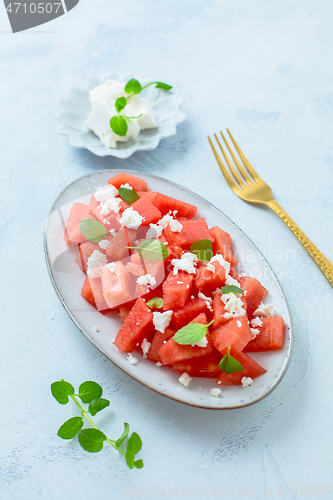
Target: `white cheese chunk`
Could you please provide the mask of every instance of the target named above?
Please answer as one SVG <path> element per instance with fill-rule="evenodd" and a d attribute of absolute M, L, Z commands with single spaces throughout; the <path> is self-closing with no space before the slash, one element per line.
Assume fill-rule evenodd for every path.
<path fill-rule="evenodd" d="M 253 383 L 253 381 L 251 377 L 243 377 L 241 380 L 241 381 L 243 388 L 245 388 L 251 386 Z"/>
<path fill-rule="evenodd" d="M 178 379 L 180 383 L 186 387 L 188 387 L 190 382 L 192 381 L 192 377 L 187 373 L 185 371 Z"/>
<path fill-rule="evenodd" d="M 112 263 L 107 264 L 107 267 L 109 271 L 113 273 L 116 270 L 116 266 L 115 262 L 110 262 Z"/>
<path fill-rule="evenodd" d="M 260 317 L 255 317 L 255 318 L 251 320 L 251 324 L 254 328 L 262 326 L 263 324 L 262 319 L 261 321 Z"/>
<path fill-rule="evenodd" d="M 108 200 L 114 198 L 118 195 L 118 191 L 113 185 L 109 184 L 105 185 L 107 186 L 95 188 L 97 189 L 94 195 L 95 199 L 101 203 L 105 203 Z"/>
<path fill-rule="evenodd" d="M 147 356 L 149 349 L 151 345 L 151 344 L 145 337 L 142 342 L 141 347 L 143 354 L 143 358 L 147 358 Z"/>
<path fill-rule="evenodd" d="M 138 212 L 133 209 L 133 207 L 128 207 L 130 208 L 125 209 L 120 220 L 120 224 L 121 223 L 123 227 L 126 227 L 130 229 L 138 229 L 138 228 L 142 223 L 144 219 L 145 218 L 138 213 Z"/>
<path fill-rule="evenodd" d="M 210 395 L 215 397 L 219 397 L 221 395 L 222 391 L 218 388 L 212 388 L 210 391 Z"/>
<path fill-rule="evenodd" d="M 242 325 L 241 321 L 237 320 L 237 327 L 242 327 Z"/>
<path fill-rule="evenodd" d="M 171 221 L 170 221 L 169 225 L 172 232 L 178 232 L 180 233 L 183 228 L 183 225 L 177 220 L 173 220 Z"/>
<path fill-rule="evenodd" d="M 115 214 L 118 214 L 120 209 L 121 198 L 111 198 L 105 202 L 101 205 L 101 213 L 102 215 L 106 215 L 109 214 L 110 211 L 114 211 Z"/>
<path fill-rule="evenodd" d="M 110 242 L 106 237 L 105 239 L 100 241 L 101 242 L 98 242 L 99 247 L 103 250 L 106 250 L 106 248 Z"/>
<path fill-rule="evenodd" d="M 152 276 L 149 274 L 145 274 L 147 275 L 140 276 L 136 281 L 137 284 L 145 286 L 152 288 L 156 285 L 156 279 Z"/>
<path fill-rule="evenodd" d="M 240 283 L 229 275 L 228 273 L 226 276 L 226 280 L 225 284 L 228 286 L 236 286 L 240 288 L 241 288 Z"/>
<path fill-rule="evenodd" d="M 207 347 L 208 343 L 207 335 L 206 337 L 205 335 L 202 339 L 197 342 L 193 344 L 190 345 L 193 347 L 197 346 L 199 347 L 203 347 L 201 348 Z"/>
<path fill-rule="evenodd" d="M 168 225 L 173 219 L 173 216 L 169 214 L 168 214 L 163 217 L 163 218 L 158 221 L 158 225 L 165 229 Z"/>
<path fill-rule="evenodd" d="M 182 255 L 180 259 L 172 259 L 171 263 L 174 266 L 173 271 L 173 275 L 177 275 L 179 270 L 182 270 L 187 272 L 190 274 L 196 274 L 196 268 L 195 266 L 198 259 L 196 255 L 192 253 L 188 252 L 187 252 Z"/>
<path fill-rule="evenodd" d="M 218 262 L 225 270 L 227 275 L 229 273 L 230 269 L 230 263 L 224 259 L 222 255 L 221 254 L 217 254 L 211 258 L 208 264 L 212 264 L 214 262 Z"/>
<path fill-rule="evenodd" d="M 130 184 L 129 186 L 129 183 L 124 183 L 126 184 L 120 184 L 122 185 L 119 187 L 124 188 L 131 190 L 133 190 L 133 188 Z"/>
<path fill-rule="evenodd" d="M 157 224 L 150 223 L 150 227 L 146 235 L 146 239 L 157 238 L 161 236 L 163 229 L 163 227 Z"/>
<path fill-rule="evenodd" d="M 209 311 L 213 312 L 212 301 L 213 299 L 210 297 L 205 296 L 200 290 L 198 293 L 198 298 L 205 300 L 206 305 Z"/>
<path fill-rule="evenodd" d="M 96 326 L 94 326 L 94 328 L 95 332 L 99 332 L 100 331 L 98 327 Z"/>
<path fill-rule="evenodd" d="M 127 359 L 131 365 L 135 365 L 138 364 L 138 359 L 134 357 L 133 357 L 131 353 L 129 353 L 127 357 Z"/>
<path fill-rule="evenodd" d="M 274 316 L 276 315 L 276 311 L 274 306 L 271 304 L 264 304 L 262 302 L 253 314 L 255 316 L 260 316 L 267 317 Z"/>
<path fill-rule="evenodd" d="M 224 318 L 229 319 L 236 317 L 240 317 L 244 316 L 246 312 L 244 308 L 242 307 L 243 305 L 241 298 L 237 297 L 235 293 L 232 293 L 228 294 L 223 294 L 221 295 L 221 299 L 224 304 L 225 310 L 227 311 L 223 316 Z"/>
<path fill-rule="evenodd" d="M 254 338 L 260 333 L 259 329 L 254 328 L 250 328 L 252 335 L 253 333 L 253 338 Z"/>
<path fill-rule="evenodd" d="M 170 310 L 162 313 L 158 312 L 153 312 L 153 323 L 155 327 L 155 329 L 162 333 L 164 333 L 165 329 L 169 326 L 173 312 L 174 311 Z"/>
<path fill-rule="evenodd" d="M 88 259 L 87 264 L 87 275 L 93 278 L 96 278 L 101 276 L 101 267 L 107 264 L 107 260 L 106 256 L 97 250 L 94 250 L 93 252 Z"/>

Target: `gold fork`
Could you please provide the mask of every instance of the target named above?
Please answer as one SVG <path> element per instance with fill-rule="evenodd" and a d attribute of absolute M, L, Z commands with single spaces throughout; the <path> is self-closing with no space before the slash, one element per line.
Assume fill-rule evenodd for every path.
<path fill-rule="evenodd" d="M 253 168 L 245 157 L 228 129 L 227 130 L 230 138 L 245 168 L 243 168 L 235 156 L 226 139 L 223 133 L 220 132 L 224 142 L 237 168 L 234 167 L 221 144 L 216 134 L 214 135 L 225 160 L 229 167 L 230 171 L 226 168 L 217 152 L 211 139 L 208 137 L 209 142 L 219 166 L 228 184 L 237 196 L 246 201 L 252 203 L 257 203 L 269 206 L 282 220 L 293 233 L 319 267 L 332 287 L 333 287 L 333 265 L 311 241 L 276 201 L 273 196 L 272 190 L 260 177 Z"/>

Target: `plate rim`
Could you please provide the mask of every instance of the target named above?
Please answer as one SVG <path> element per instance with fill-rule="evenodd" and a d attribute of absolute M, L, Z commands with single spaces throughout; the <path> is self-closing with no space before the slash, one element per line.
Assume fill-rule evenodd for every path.
<path fill-rule="evenodd" d="M 290 364 L 293 352 L 294 344 L 294 330 L 293 319 L 290 307 L 282 286 L 273 269 L 262 253 L 244 231 L 223 212 L 212 203 L 190 189 L 170 180 L 155 174 L 129 169 L 104 169 L 86 174 L 69 183 L 58 195 L 53 202 L 49 211 L 44 225 L 43 246 L 47 270 L 54 289 L 62 305 L 75 325 L 88 341 L 104 355 L 109 360 L 124 373 L 140 384 L 158 394 L 174 401 L 191 407 L 209 410 L 235 410 L 248 407 L 265 399 L 281 382 Z M 279 287 L 286 305 L 290 320 L 289 331 L 290 341 L 288 349 L 288 353 L 287 360 L 283 369 L 264 395 L 253 401 L 240 405 L 229 407 L 221 407 L 203 406 L 184 401 L 167 394 L 159 391 L 148 384 L 138 379 L 130 373 L 126 371 L 113 360 L 89 335 L 81 326 L 69 308 L 56 283 L 50 264 L 50 260 L 47 245 L 47 238 L 46 234 L 48 221 L 50 216 L 54 211 L 54 207 L 61 196 L 69 189 L 78 182 L 93 175 L 104 174 L 108 172 L 115 175 L 122 173 L 127 173 L 133 175 L 142 175 L 161 180 L 186 191 L 210 205 L 227 219 L 250 243 L 256 250 L 264 262 L 270 270 Z"/>

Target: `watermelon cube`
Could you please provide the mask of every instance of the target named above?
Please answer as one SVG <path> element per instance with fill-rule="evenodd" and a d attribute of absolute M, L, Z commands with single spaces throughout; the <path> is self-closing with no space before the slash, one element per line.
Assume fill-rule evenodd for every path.
<path fill-rule="evenodd" d="M 93 243 L 88 241 L 84 243 L 82 243 L 79 247 L 79 252 L 77 261 L 80 267 L 83 272 L 87 273 L 87 263 L 88 259 L 95 250 L 99 251 L 101 253 L 105 254 L 105 251 L 102 250 L 97 243 Z"/>
<path fill-rule="evenodd" d="M 103 312 L 101 311 L 109 310 L 109 307 L 104 297 L 102 287 L 102 282 L 100 277 L 94 278 L 90 276 L 88 278 L 91 290 L 95 303 L 95 307 L 96 307 L 98 311 Z"/>
<path fill-rule="evenodd" d="M 155 193 L 150 193 L 149 197 L 154 204 L 160 211 L 164 215 L 177 210 L 176 217 L 184 217 L 188 219 L 192 219 L 196 215 L 197 207 L 188 203 L 182 201 L 160 193 L 154 192 Z"/>
<path fill-rule="evenodd" d="M 193 275 L 189 274 L 184 271 L 179 271 L 177 275 L 175 275 L 171 272 L 166 279 L 163 284 L 163 296 L 164 304 L 163 309 L 166 310 L 175 309 L 184 306 L 188 299 L 191 294 L 192 287 Z"/>
<path fill-rule="evenodd" d="M 109 262 L 113 261 L 117 261 L 125 258 L 131 255 L 127 246 L 133 246 L 136 240 L 137 234 L 135 230 L 125 228 L 121 228 L 114 237 L 106 249 L 106 255 Z"/>
<path fill-rule="evenodd" d="M 104 297 L 110 309 L 128 302 L 133 299 L 133 296 L 131 288 L 130 275 L 123 263 L 119 261 L 114 263 L 116 268 L 113 271 L 106 266 L 103 266 L 101 271 L 102 289 Z"/>
<path fill-rule="evenodd" d="M 125 320 L 115 339 L 115 344 L 120 350 L 128 353 L 133 351 L 137 346 L 141 345 L 144 338 L 149 339 L 154 331 L 153 318 L 153 313 L 142 298 L 138 298 Z"/>
<path fill-rule="evenodd" d="M 230 354 L 243 366 L 244 370 L 243 371 L 239 371 L 229 374 L 222 371 L 221 372 L 217 379 L 217 385 L 242 385 L 241 381 L 243 377 L 249 377 L 254 379 L 264 374 L 266 371 L 264 368 L 247 355 L 242 352 L 232 351 L 231 349 Z"/>
<path fill-rule="evenodd" d="M 262 322 L 262 326 L 258 327 L 260 333 L 252 340 L 248 343 L 244 349 L 244 352 L 250 352 L 273 351 L 279 350 L 284 347 L 286 324 L 281 316 L 274 316 L 272 317 L 266 317 L 260 318 Z"/>
<path fill-rule="evenodd" d="M 161 362 L 161 358 L 159 354 L 159 350 L 164 343 L 174 336 L 175 332 L 175 331 L 167 327 L 163 333 L 156 330 L 149 350 L 147 356 L 148 359 L 155 362 Z"/>
<path fill-rule="evenodd" d="M 90 213 L 95 219 L 104 224 L 108 232 L 112 229 L 118 230 L 121 226 L 120 221 L 119 223 L 120 216 L 113 211 L 112 210 L 106 215 L 101 214 L 101 203 L 95 199 L 93 194 L 90 201 Z"/>
<path fill-rule="evenodd" d="M 211 335 L 212 344 L 222 355 L 226 355 L 229 344 L 234 351 L 242 351 L 244 348 L 253 338 L 248 322 L 246 313 L 244 316 L 231 319 L 225 324 L 214 330 Z"/>
<path fill-rule="evenodd" d="M 244 300 L 247 305 L 247 312 L 249 317 L 252 318 L 254 312 L 262 301 L 264 296 L 268 294 L 268 290 L 260 284 L 260 283 L 256 278 L 252 277 L 240 277 L 239 280 L 242 289 L 247 291 L 246 295 L 244 295 Z"/>
<path fill-rule="evenodd" d="M 149 226 L 150 223 L 155 223 L 159 221 L 162 217 L 162 215 L 158 208 L 152 203 L 148 197 L 142 197 L 131 205 L 135 211 L 139 213 L 144 219 L 141 226 Z"/>
<path fill-rule="evenodd" d="M 213 297 L 213 316 L 214 322 L 211 327 L 215 330 L 221 326 L 225 324 L 230 320 L 223 317 L 226 312 L 224 304 L 221 299 L 221 295 L 216 293 Z"/>
<path fill-rule="evenodd" d="M 192 220 L 188 220 L 180 221 L 183 227 L 180 233 L 171 231 L 169 224 L 164 231 L 164 234 L 169 244 L 173 246 L 178 246 L 184 249 L 190 249 L 191 246 L 195 241 L 203 239 L 207 239 L 213 242 L 214 240 L 208 228 L 206 221 L 202 218 L 203 219 Z"/>
<path fill-rule="evenodd" d="M 65 228 L 64 235 L 64 240 L 68 246 L 74 246 L 87 241 L 85 237 L 81 234 L 80 225 L 81 220 L 88 219 L 95 219 L 90 214 L 90 206 L 82 203 L 75 202 L 72 207 L 70 211 L 69 217 Z"/>
<path fill-rule="evenodd" d="M 221 372 L 212 354 L 207 355 L 197 358 L 189 359 L 172 364 L 172 368 L 176 371 L 180 373 L 187 373 L 193 377 L 197 377 L 214 378 L 218 377 Z"/>
<path fill-rule="evenodd" d="M 229 262 L 231 266 L 235 266 L 238 262 L 233 254 L 232 249 L 232 240 L 229 234 L 217 226 L 215 226 L 209 230 L 214 239 L 213 248 L 214 254 L 221 253 L 225 260 Z"/>
<path fill-rule="evenodd" d="M 194 281 L 194 285 L 197 291 L 202 291 L 205 295 L 210 294 L 218 288 L 224 286 L 226 278 L 226 273 L 224 269 L 219 262 L 216 261 L 212 263 L 215 269 L 215 273 L 208 269 L 206 265 L 199 267 L 197 271 L 196 277 Z"/>
<path fill-rule="evenodd" d="M 140 191 L 147 191 L 147 184 L 145 180 L 129 174 L 125 173 L 121 173 L 109 179 L 108 180 L 108 184 L 111 184 L 118 189 L 123 185 L 127 183 L 137 192 Z"/>
<path fill-rule="evenodd" d="M 81 290 L 81 296 L 96 308 L 97 308 L 95 300 L 90 283 L 88 276 L 85 280 L 85 281 Z M 102 314 L 106 314 L 109 310 L 109 309 L 106 304 L 106 308 L 107 309 L 98 311 L 102 313 Z"/>
<path fill-rule="evenodd" d="M 201 313 L 207 313 L 207 306 L 205 300 L 199 298 L 195 298 L 197 299 L 189 300 L 182 308 L 174 310 L 171 321 L 171 326 L 177 330 L 181 329 L 182 327 L 186 325 Z"/>

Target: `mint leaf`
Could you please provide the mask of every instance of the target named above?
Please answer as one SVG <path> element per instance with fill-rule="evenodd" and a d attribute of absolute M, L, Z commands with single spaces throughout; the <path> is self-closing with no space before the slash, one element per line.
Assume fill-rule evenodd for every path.
<path fill-rule="evenodd" d="M 128 423 L 124 423 L 124 430 L 120 438 L 115 443 L 117 447 L 120 447 L 123 442 L 128 435 L 130 430 L 130 427 Z"/>
<path fill-rule="evenodd" d="M 142 88 L 142 87 L 138 80 L 134 79 L 132 79 L 128 81 L 124 88 L 125 92 L 130 93 L 138 94 L 141 92 Z"/>
<path fill-rule="evenodd" d="M 71 384 L 67 382 L 62 379 L 61 381 L 58 381 L 51 384 L 51 390 L 52 394 L 57 401 L 61 404 L 67 404 L 69 399 L 69 396 L 74 394 L 74 388 Z"/>
<path fill-rule="evenodd" d="M 226 286 L 222 287 L 222 294 L 228 294 L 230 293 L 241 294 L 245 291 L 240 288 L 236 286 L 232 285 L 228 286 Z"/>
<path fill-rule="evenodd" d="M 153 297 L 153 298 L 149 300 L 146 304 L 148 307 L 153 308 L 160 309 L 163 307 L 164 303 L 163 299 L 159 297 Z"/>
<path fill-rule="evenodd" d="M 229 374 L 240 371 L 244 371 L 244 367 L 232 356 L 230 354 L 230 350 L 231 346 L 229 345 L 228 349 L 227 354 L 223 357 L 218 366 L 220 370 L 228 374 Z"/>
<path fill-rule="evenodd" d="M 127 188 L 121 187 L 118 189 L 118 193 L 119 195 L 122 199 L 124 201 L 128 204 L 130 205 L 139 199 L 140 199 L 140 196 L 135 191 Z"/>
<path fill-rule="evenodd" d="M 84 403 L 90 403 L 93 399 L 100 398 L 102 394 L 102 389 L 100 385 L 95 382 L 91 381 L 87 381 L 83 383 L 82 383 L 79 388 L 79 393 L 78 395 L 80 398 Z"/>
<path fill-rule="evenodd" d="M 169 85 L 161 82 L 153 82 L 156 83 L 156 88 L 159 88 L 167 90 L 171 90 L 172 88 L 173 87 Z"/>
<path fill-rule="evenodd" d="M 99 242 L 107 237 L 107 231 L 104 225 L 98 221 L 94 219 L 83 219 L 80 223 L 80 229 L 82 234 L 87 240 L 95 243 Z"/>
<path fill-rule="evenodd" d="M 206 261 L 210 260 L 213 256 L 212 241 L 207 239 L 201 239 L 203 240 L 198 240 L 193 243 L 190 248 L 190 252 L 195 254 L 201 262 L 202 261 Z"/>
<path fill-rule="evenodd" d="M 122 109 L 124 109 L 127 103 L 126 98 L 124 97 L 118 97 L 120 98 L 116 99 L 115 104 L 116 111 L 119 113 Z"/>
<path fill-rule="evenodd" d="M 83 426 L 83 422 L 82 417 L 73 417 L 65 422 L 59 429 L 57 434 L 60 438 L 65 439 L 70 439 L 74 438 L 79 431 L 80 431 Z"/>
<path fill-rule="evenodd" d="M 91 428 L 85 429 L 80 431 L 78 435 L 79 442 L 83 449 L 91 453 L 99 452 L 103 447 L 103 442 L 107 439 L 104 433 L 96 429 Z"/>
<path fill-rule="evenodd" d="M 198 323 L 191 323 L 180 329 L 176 333 L 172 338 L 175 342 L 181 345 L 189 345 L 194 344 L 198 342 L 204 338 L 208 331 L 208 327 L 212 324 L 214 320 L 206 325 Z"/>
<path fill-rule="evenodd" d="M 93 416 L 97 415 L 95 414 L 97 413 L 105 408 L 110 405 L 110 401 L 99 397 L 94 399 L 89 403 L 89 407 L 88 409 L 89 413 Z"/>
<path fill-rule="evenodd" d="M 160 241 L 156 239 L 148 239 L 144 241 L 137 247 L 129 247 L 135 249 L 138 251 L 142 258 L 150 262 L 157 262 L 163 260 L 169 256 L 169 252 L 166 246 Z"/>
<path fill-rule="evenodd" d="M 116 115 L 111 118 L 110 122 L 110 126 L 114 133 L 120 136 L 125 136 L 127 132 L 128 128 L 127 122 L 126 121 L 124 117 L 119 115 Z"/>
<path fill-rule="evenodd" d="M 125 457 L 126 459 L 127 464 L 129 468 L 133 469 L 135 462 L 135 455 L 140 451 L 142 446 L 142 442 L 140 437 L 137 433 L 133 432 L 127 444 L 127 448 Z M 141 460 L 139 466 L 142 462 L 142 466 L 137 468 L 142 468 L 143 464 L 143 462 Z"/>
<path fill-rule="evenodd" d="M 140 459 L 134 462 L 134 466 L 139 469 L 143 468 L 144 464 L 143 465 L 143 461 L 144 460 Z"/>

